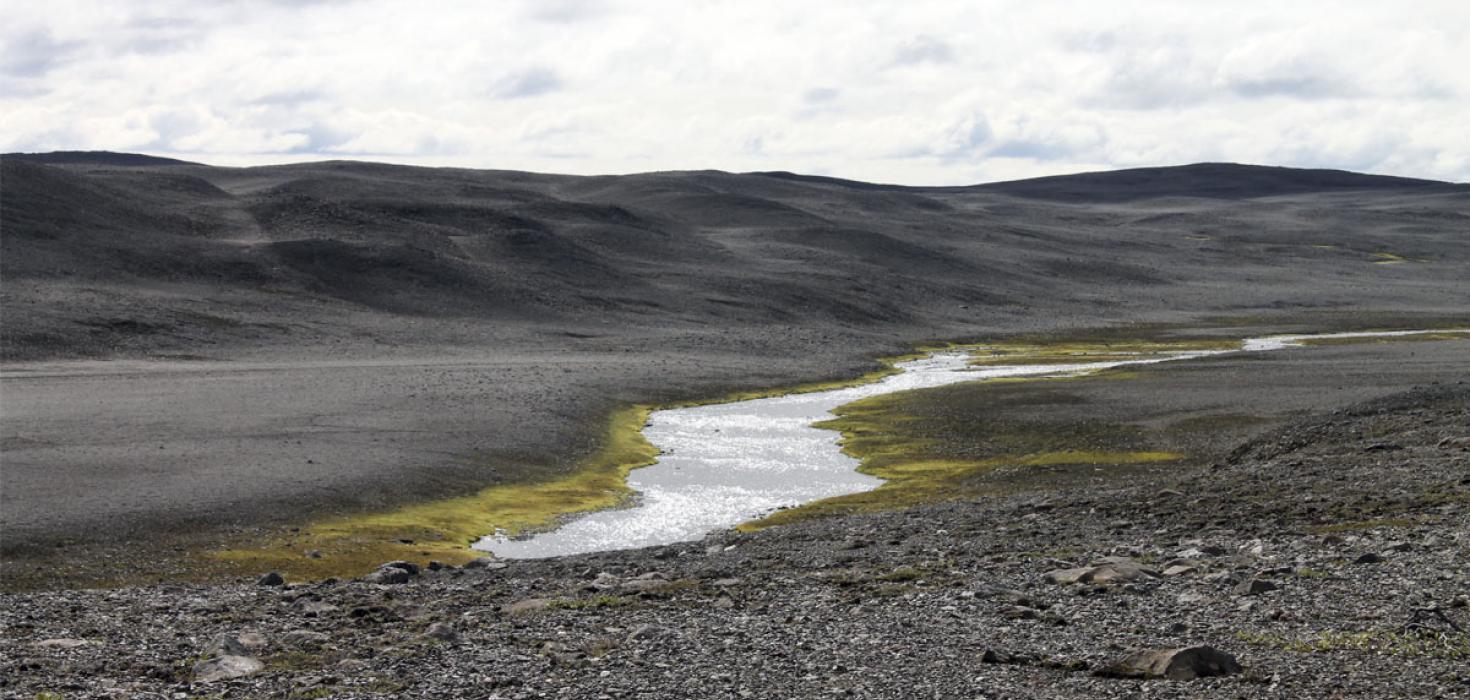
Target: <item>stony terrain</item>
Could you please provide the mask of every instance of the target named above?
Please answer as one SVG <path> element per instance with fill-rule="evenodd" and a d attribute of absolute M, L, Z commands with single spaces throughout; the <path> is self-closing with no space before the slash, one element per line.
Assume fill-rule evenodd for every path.
<path fill-rule="evenodd" d="M 547 561 L 488 562 L 436 571 L 387 566 L 370 579 L 285 585 L 272 578 L 221 586 L 173 586 L 10 595 L 0 601 L 0 693 L 7 697 L 359 697 L 386 694 L 465 698 L 1072 697 L 1470 697 L 1470 385 L 1431 386 L 1311 416 L 1239 446 L 1229 457 L 1186 474 L 1143 476 L 1135 483 L 931 506 L 903 512 L 812 521 L 753 534 L 725 533 L 697 543 Z M 1190 680 L 1145 680 L 1114 664 L 1134 650 L 1197 647 L 1213 649 L 1179 661 L 1176 676 L 1202 670 L 1240 671 Z"/>

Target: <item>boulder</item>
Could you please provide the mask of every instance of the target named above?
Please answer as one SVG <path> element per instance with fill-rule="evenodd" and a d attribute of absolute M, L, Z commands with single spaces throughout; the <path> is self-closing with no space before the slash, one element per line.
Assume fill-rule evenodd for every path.
<path fill-rule="evenodd" d="M 257 584 L 261 586 L 268 586 L 275 587 L 282 586 L 286 583 L 283 577 L 279 572 L 272 571 L 263 575 L 257 580 Z"/>
<path fill-rule="evenodd" d="M 384 569 L 395 568 L 403 570 L 407 572 L 412 576 L 417 576 L 421 572 L 420 567 L 416 564 L 411 562 L 400 560 L 380 564 L 379 570 Z"/>
<path fill-rule="evenodd" d="M 424 633 L 426 637 L 439 640 L 448 643 L 454 643 L 459 641 L 459 636 L 456 630 L 451 626 L 442 622 L 437 622 L 430 625 Z"/>
<path fill-rule="evenodd" d="M 1374 564 L 1383 562 L 1385 560 L 1383 556 L 1374 552 L 1369 552 L 1361 555 L 1354 560 L 1354 564 Z"/>
<path fill-rule="evenodd" d="M 217 681 L 243 677 L 259 672 L 264 668 L 264 664 L 256 658 L 246 656 L 228 654 L 197 662 L 193 668 L 193 681 L 199 683 L 209 683 Z"/>
<path fill-rule="evenodd" d="M 98 644 L 97 642 L 90 640 L 71 638 L 51 638 L 32 643 L 34 647 L 42 648 L 71 649 Z"/>
<path fill-rule="evenodd" d="M 1106 585 L 1158 578 L 1160 574 L 1156 571 L 1146 567 L 1131 559 L 1124 557 L 1105 557 L 1094 562 L 1086 567 L 1053 570 L 1045 574 L 1046 580 L 1057 584 L 1090 583 Z"/>
<path fill-rule="evenodd" d="M 1252 577 L 1238 584 L 1235 589 L 1236 593 L 1243 596 L 1252 596 L 1279 589 L 1279 586 L 1275 583 L 1268 580 Z"/>
<path fill-rule="evenodd" d="M 1160 678 L 1183 681 L 1204 677 L 1231 675 L 1242 672 L 1242 668 L 1235 658 L 1229 654 L 1209 646 L 1201 645 L 1171 649 L 1134 650 L 1104 669 L 1101 675 L 1142 678 Z"/>

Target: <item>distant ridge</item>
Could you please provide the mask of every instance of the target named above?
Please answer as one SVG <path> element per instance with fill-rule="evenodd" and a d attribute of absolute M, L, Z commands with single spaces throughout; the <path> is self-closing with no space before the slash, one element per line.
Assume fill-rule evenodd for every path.
<path fill-rule="evenodd" d="M 787 171 L 761 171 L 735 174 L 715 170 L 644 173 L 613 177 L 671 176 L 755 178 L 855 191 L 921 193 L 975 191 L 1041 200 L 1087 202 L 1122 202 L 1165 197 L 1187 197 L 1217 199 L 1242 199 L 1339 191 L 1437 189 L 1470 189 L 1470 185 L 1415 178 L 1367 174 L 1333 169 L 1310 169 L 1230 163 L 1198 163 L 1186 165 L 1153 167 L 1079 173 L 963 186 L 910 186 L 859 181 L 828 176 L 800 174 Z M 143 154 L 106 151 L 59 151 L 43 153 L 6 153 L 0 159 L 54 165 L 96 165 L 126 167 L 205 165 L 200 163 Z M 388 173 L 416 167 L 365 161 L 322 161 L 263 167 L 304 170 L 343 165 Z M 562 177 L 547 173 L 521 173 L 537 177 Z M 472 168 L 471 171 L 511 173 Z"/>
<path fill-rule="evenodd" d="M 133 153 L 124 153 L 108 151 L 55 151 L 43 153 L 8 153 L 0 155 L 0 159 L 58 165 L 82 164 L 124 166 L 187 165 L 200 165 L 190 161 Z"/>
<path fill-rule="evenodd" d="M 1124 201 L 1162 197 L 1193 197 L 1223 199 L 1243 199 L 1272 196 L 1354 190 L 1392 190 L 1457 187 L 1451 183 L 1431 180 L 1366 174 L 1340 170 L 1296 168 L 1225 163 L 1199 163 L 1189 165 L 1081 173 L 977 185 L 970 189 L 1030 198 L 1065 201 Z"/>

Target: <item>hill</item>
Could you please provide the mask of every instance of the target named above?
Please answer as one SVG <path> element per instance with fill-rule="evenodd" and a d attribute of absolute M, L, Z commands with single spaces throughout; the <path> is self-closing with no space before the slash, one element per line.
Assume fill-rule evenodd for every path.
<path fill-rule="evenodd" d="M 655 328 L 759 328 L 774 324 L 857 329 L 965 326 L 1039 312 L 1123 317 L 1143 311 L 1181 310 L 1209 312 L 1290 305 L 1316 307 L 1352 304 L 1370 280 L 1375 304 L 1462 305 L 1468 298 L 1458 274 L 1468 254 L 1463 229 L 1470 189 L 1445 183 L 1340 172 L 1216 164 L 1084 174 L 960 188 L 905 188 L 782 173 L 671 172 L 592 177 L 335 162 L 251 168 L 218 168 L 132 154 L 66 152 L 4 157 L 0 197 L 0 273 L 7 283 L 3 357 L 30 358 L 187 351 L 204 346 L 249 346 L 342 335 L 420 342 L 444 326 L 493 322 L 499 328 L 586 325 Z M 397 333 L 394 318 L 425 319 L 410 338 Z M 346 330 L 334 319 L 346 313 L 362 326 Z M 1395 269 L 1373 261 L 1410 261 Z"/>

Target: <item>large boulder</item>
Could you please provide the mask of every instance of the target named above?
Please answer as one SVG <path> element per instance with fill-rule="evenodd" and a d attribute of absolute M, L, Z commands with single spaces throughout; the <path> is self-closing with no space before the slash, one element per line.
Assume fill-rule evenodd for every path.
<path fill-rule="evenodd" d="M 1044 575 L 1048 580 L 1057 584 L 1089 583 L 1106 585 L 1158 578 L 1160 574 L 1156 571 L 1126 557 L 1106 557 L 1096 561 L 1086 567 L 1053 570 Z"/>
<path fill-rule="evenodd" d="M 1104 675 L 1145 678 L 1160 678 L 1183 681 L 1204 677 L 1231 675 L 1242 672 L 1242 667 L 1232 655 L 1206 645 L 1169 649 L 1135 650 L 1111 664 L 1102 671 Z"/>
<path fill-rule="evenodd" d="M 193 681 L 199 683 L 208 683 L 247 676 L 263 670 L 264 664 L 256 658 L 245 656 L 228 654 L 197 662 L 193 668 Z"/>

